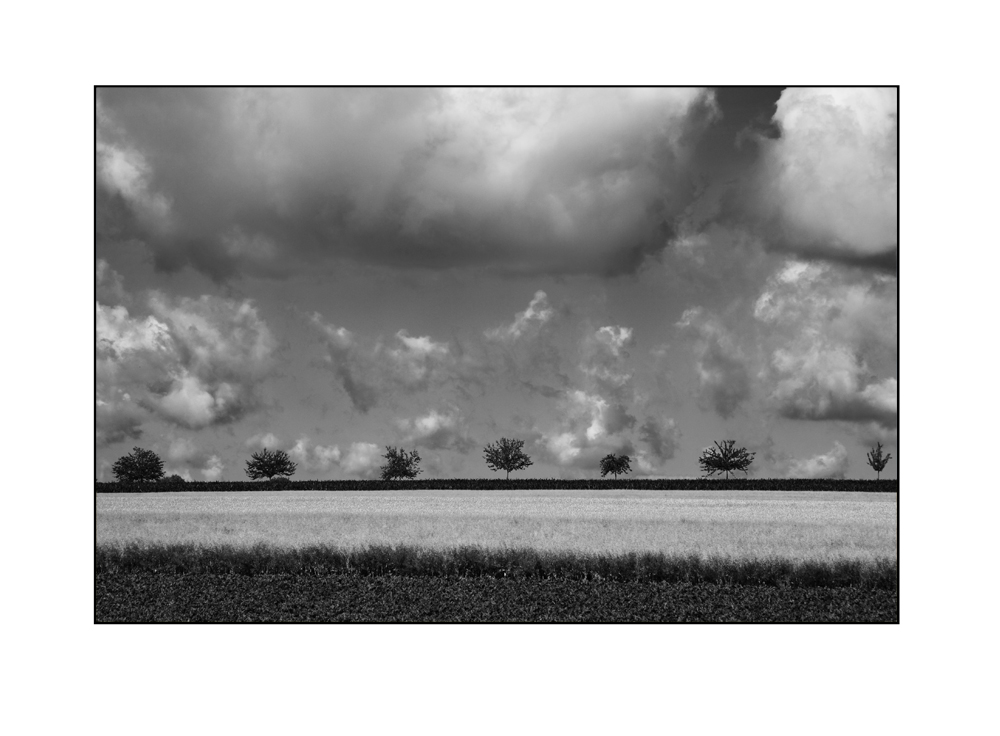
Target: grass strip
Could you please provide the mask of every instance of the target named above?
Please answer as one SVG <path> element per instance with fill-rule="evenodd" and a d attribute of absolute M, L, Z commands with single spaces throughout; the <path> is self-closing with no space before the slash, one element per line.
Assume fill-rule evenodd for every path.
<path fill-rule="evenodd" d="M 323 545 L 285 548 L 264 544 L 249 546 L 133 543 L 122 546 L 98 545 L 95 556 L 95 571 L 99 574 L 131 573 L 265 575 L 325 575 L 349 573 L 365 576 L 389 576 L 461 578 L 557 579 L 587 581 L 646 582 L 735 585 L 812 587 L 854 587 L 892 591 L 898 588 L 898 562 L 887 558 L 872 560 L 794 560 L 783 558 L 737 558 L 638 552 L 601 554 L 545 551 L 528 548 L 486 548 L 475 546 L 434 549 L 403 545 L 347 549 Z"/>

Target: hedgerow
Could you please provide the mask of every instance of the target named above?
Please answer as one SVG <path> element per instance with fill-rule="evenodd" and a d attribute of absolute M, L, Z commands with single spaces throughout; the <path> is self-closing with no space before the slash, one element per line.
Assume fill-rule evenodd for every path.
<path fill-rule="evenodd" d="M 850 479 L 782 479 L 750 478 L 714 479 L 707 478 L 677 479 L 624 478 L 616 479 L 503 479 L 473 478 L 467 479 L 372 480 L 292 480 L 270 481 L 197 481 L 182 483 L 165 483 L 96 482 L 96 493 L 217 492 L 287 491 L 306 490 L 337 491 L 446 490 L 502 491 L 513 490 L 621 490 L 652 491 L 665 490 L 729 491 L 744 490 L 855 492 L 898 492 L 898 480 Z"/>

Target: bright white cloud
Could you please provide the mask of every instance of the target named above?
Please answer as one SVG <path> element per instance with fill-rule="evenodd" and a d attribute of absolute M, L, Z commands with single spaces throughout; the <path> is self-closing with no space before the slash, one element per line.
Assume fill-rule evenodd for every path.
<path fill-rule="evenodd" d="M 383 450 L 377 445 L 372 443 L 356 442 L 351 444 L 341 463 L 341 467 L 347 474 L 365 478 L 379 477 L 379 468 L 383 460 L 382 456 Z"/>
<path fill-rule="evenodd" d="M 777 140 L 765 140 L 758 191 L 762 192 L 763 205 L 785 247 L 804 253 L 858 258 L 876 256 L 892 251 L 898 245 L 897 206 L 897 91 L 889 88 L 789 88 L 783 91 L 774 118 L 782 130 Z"/>
<path fill-rule="evenodd" d="M 808 458 L 791 461 L 785 475 L 790 478 L 844 478 L 849 466 L 847 449 L 839 442 L 835 442 L 833 447 L 829 452 Z"/>
<path fill-rule="evenodd" d="M 828 265 L 810 264 L 791 260 L 771 279 L 755 303 L 754 316 L 765 332 L 765 342 L 770 352 L 767 366 L 762 373 L 772 403 L 780 413 L 791 418 L 860 422 L 875 421 L 887 428 L 895 426 L 897 411 L 897 382 L 894 376 L 879 377 L 879 372 L 895 371 L 897 318 L 895 278 L 877 277 L 853 281 L 841 270 Z"/>
<path fill-rule="evenodd" d="M 433 409 L 426 415 L 412 419 L 397 420 L 397 426 L 403 434 L 404 442 L 433 449 L 454 449 L 460 452 L 468 452 L 475 444 L 467 434 L 461 415 L 457 408 L 453 407 L 445 414 Z"/>
<path fill-rule="evenodd" d="M 174 424 L 193 429 L 234 421 L 257 406 L 257 384 L 270 372 L 276 341 L 251 302 L 204 296 L 199 299 L 182 298 L 176 301 L 154 292 L 147 301 L 152 314 L 144 318 L 133 317 L 124 306 L 96 305 L 97 398 L 104 402 L 103 421 L 106 425 L 105 438 L 122 436 L 121 418 L 114 408 L 122 406 L 122 394 L 130 394 L 134 403 Z"/>

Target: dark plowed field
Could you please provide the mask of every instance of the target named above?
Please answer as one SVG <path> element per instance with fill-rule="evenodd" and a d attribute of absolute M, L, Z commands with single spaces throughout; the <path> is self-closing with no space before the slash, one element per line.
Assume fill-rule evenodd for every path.
<path fill-rule="evenodd" d="M 563 579 L 501 579 L 489 577 L 364 576 L 359 574 L 297 575 L 178 574 L 141 572 L 137 573 L 96 573 L 96 622 L 898 622 L 898 591 L 849 587 L 814 587 L 606 581 L 583 581 Z"/>

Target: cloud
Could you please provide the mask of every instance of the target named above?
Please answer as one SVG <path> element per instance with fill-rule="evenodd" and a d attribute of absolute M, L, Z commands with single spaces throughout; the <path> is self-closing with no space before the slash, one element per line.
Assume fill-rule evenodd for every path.
<path fill-rule="evenodd" d="M 342 453 L 337 445 L 326 446 L 318 445 L 313 445 L 307 435 L 299 438 L 293 446 L 287 450 L 290 457 L 297 465 L 297 471 L 301 474 L 307 472 L 328 474 L 332 469 L 341 465 Z"/>
<path fill-rule="evenodd" d="M 746 358 L 733 336 L 718 318 L 708 314 L 699 306 L 685 311 L 676 326 L 695 341 L 696 369 L 699 377 L 701 396 L 722 418 L 730 418 L 751 396 L 751 381 Z"/>
<path fill-rule="evenodd" d="M 125 306 L 96 305 L 97 398 L 108 438 L 120 436 L 112 427 L 121 427 L 122 397 L 127 392 L 132 402 L 176 425 L 192 429 L 236 421 L 258 407 L 258 383 L 270 372 L 276 341 L 250 301 L 236 301 L 210 296 L 172 300 L 154 291 L 147 299 L 148 317 L 133 317 Z M 129 404 L 126 414 L 137 421 L 139 415 Z"/>
<path fill-rule="evenodd" d="M 225 466 L 219 456 L 204 448 L 198 447 L 191 438 L 182 437 L 171 440 L 166 456 L 170 465 L 166 472 L 167 476 L 176 472 L 187 480 L 192 480 L 191 471 L 200 472 L 205 481 L 215 481 L 220 479 Z M 177 469 L 184 469 L 180 473 Z"/>
<path fill-rule="evenodd" d="M 662 419 L 648 416 L 639 429 L 639 438 L 646 446 L 654 458 L 661 462 L 672 459 L 675 455 L 679 442 L 680 433 L 672 419 Z"/>
<path fill-rule="evenodd" d="M 379 446 L 372 443 L 355 442 L 351 444 L 341 462 L 342 469 L 348 474 L 364 478 L 373 478 L 379 476 L 379 468 L 383 461 L 382 450 Z"/>
<path fill-rule="evenodd" d="M 130 301 L 130 297 L 125 291 L 122 277 L 103 259 L 98 259 L 96 265 L 96 297 L 98 302 L 105 304 L 122 304 Z"/>
<path fill-rule="evenodd" d="M 782 92 L 774 119 L 782 130 L 778 139 L 761 139 L 763 151 L 754 188 L 758 195 L 757 205 L 767 222 L 766 230 L 777 247 L 806 256 L 846 261 L 893 270 L 898 249 L 897 140 L 897 90 L 888 88 L 839 88 L 823 89 L 789 88 Z"/>
<path fill-rule="evenodd" d="M 457 408 L 452 407 L 448 413 L 441 413 L 434 409 L 424 416 L 413 419 L 402 419 L 397 421 L 397 427 L 403 433 L 403 442 L 431 449 L 451 449 L 464 453 L 473 449 L 477 445 L 468 435 L 460 413 Z"/>
<path fill-rule="evenodd" d="M 516 314 L 514 321 L 511 325 L 487 330 L 484 334 L 490 339 L 504 341 L 514 341 L 530 330 L 537 331 L 550 320 L 554 313 L 548 302 L 547 296 L 544 291 L 538 290 L 525 311 Z"/>
<path fill-rule="evenodd" d="M 620 405 L 610 403 L 598 395 L 579 390 L 568 391 L 558 406 L 559 418 L 556 426 L 548 431 L 534 431 L 534 445 L 540 450 L 545 460 L 560 466 L 592 471 L 599 466 L 600 458 L 611 452 L 630 454 L 634 452 L 633 442 L 623 433 L 634 425 L 635 421 Z"/>
<path fill-rule="evenodd" d="M 132 402 L 130 396 L 125 392 L 117 399 L 104 400 L 98 396 L 96 400 L 96 445 L 105 446 L 128 440 L 140 439 L 142 432 L 142 425 L 145 415 L 141 408 Z"/>
<path fill-rule="evenodd" d="M 461 384 L 469 380 L 470 361 L 454 355 L 448 343 L 438 342 L 427 336 L 412 337 L 404 330 L 398 330 L 393 341 L 388 347 L 380 341 L 360 341 L 350 330 L 327 323 L 320 314 L 314 313 L 309 320 L 323 336 L 328 352 L 328 362 L 355 409 L 364 414 L 376 406 L 384 396 L 400 391 L 415 393 L 450 382 Z"/>
<path fill-rule="evenodd" d="M 256 434 L 247 439 L 244 443 L 246 447 L 257 450 L 278 448 L 282 447 L 282 443 L 278 437 L 272 433 L 268 432 L 263 434 Z"/>
<path fill-rule="evenodd" d="M 857 278 L 848 272 L 826 265 L 789 260 L 767 285 L 754 305 L 754 317 L 767 331 L 766 343 L 771 357 L 761 375 L 773 406 L 784 416 L 795 419 L 847 421 L 857 423 L 874 422 L 890 430 L 897 422 L 897 378 L 886 374 L 896 371 L 897 347 L 896 279 L 882 276 Z"/>
<path fill-rule="evenodd" d="M 97 138 L 99 227 L 118 237 L 140 238 L 152 249 L 157 267 L 171 271 L 188 264 L 219 281 L 240 274 L 281 275 L 295 262 L 345 258 L 403 267 L 484 266 L 511 273 L 624 273 L 636 269 L 646 256 L 663 250 L 674 220 L 694 194 L 690 165 L 696 139 L 717 113 L 712 92 L 690 88 L 672 89 L 126 89 L 104 88 L 98 92 Z"/>
<path fill-rule="evenodd" d="M 835 442 L 833 447 L 829 452 L 804 459 L 791 461 L 786 472 L 786 477 L 793 478 L 844 478 L 849 466 L 847 450 L 840 442 Z"/>

